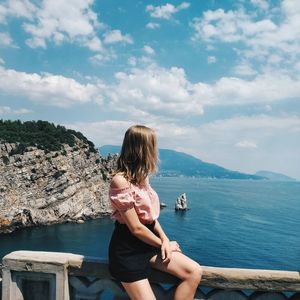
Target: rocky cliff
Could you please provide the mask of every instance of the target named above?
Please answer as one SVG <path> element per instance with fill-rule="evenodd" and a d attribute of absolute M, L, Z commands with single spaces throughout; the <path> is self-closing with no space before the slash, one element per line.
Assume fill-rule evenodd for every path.
<path fill-rule="evenodd" d="M 19 144 L 0 142 L 0 233 L 11 232 L 18 228 L 46 224 L 60 223 L 70 221 L 80 222 L 85 219 L 94 218 L 110 213 L 110 208 L 107 197 L 108 187 L 108 180 L 115 158 L 111 156 L 105 159 L 101 157 L 97 151 L 91 151 L 86 141 L 75 137 L 75 145 L 63 144 L 61 150 L 55 151 L 48 151 L 32 146 L 26 148 L 22 154 L 15 154 Z"/>

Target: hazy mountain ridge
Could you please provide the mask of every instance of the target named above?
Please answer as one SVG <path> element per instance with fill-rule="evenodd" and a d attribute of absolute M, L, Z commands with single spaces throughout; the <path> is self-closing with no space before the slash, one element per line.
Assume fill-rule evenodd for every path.
<path fill-rule="evenodd" d="M 267 178 L 257 175 L 247 174 L 236 171 L 229 170 L 215 164 L 204 162 L 201 160 L 185 153 L 167 149 L 159 149 L 159 160 L 160 158 L 159 170 L 157 174 L 159 176 L 163 176 L 167 177 L 174 176 L 201 177 L 205 178 L 232 179 L 245 179 L 262 180 Z M 106 156 L 110 153 L 119 153 L 121 147 L 112 145 L 105 145 L 99 148 L 101 155 Z"/>
<path fill-rule="evenodd" d="M 260 176 L 266 177 L 267 179 L 277 181 L 296 181 L 296 179 L 288 176 L 281 173 L 273 172 L 265 170 L 262 170 L 257 172 L 256 171 L 255 175 Z"/>

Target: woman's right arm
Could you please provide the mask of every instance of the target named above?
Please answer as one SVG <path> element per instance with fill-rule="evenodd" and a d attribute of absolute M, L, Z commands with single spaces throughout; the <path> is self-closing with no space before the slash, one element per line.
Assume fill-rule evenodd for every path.
<path fill-rule="evenodd" d="M 160 238 L 158 237 L 153 233 L 145 226 L 141 223 L 136 212 L 134 207 L 130 208 L 125 210 L 126 211 L 119 210 L 119 214 L 120 213 L 122 218 L 125 222 L 132 234 L 134 235 L 146 243 L 159 248 L 159 246 L 160 248 L 162 243 Z M 116 174 L 112 179 L 111 184 L 111 188 L 118 189 L 122 190 L 128 188 L 130 184 L 129 183 L 121 174 Z"/>
<path fill-rule="evenodd" d="M 123 210 L 118 210 L 122 218 L 128 227 L 131 233 L 138 238 L 144 242 L 160 249 L 163 243 L 161 239 L 145 226 L 141 223 L 134 207 L 121 211 Z M 128 188 L 129 184 L 125 178 L 121 175 L 115 175 L 112 180 L 111 187 L 117 189 L 121 189 Z M 170 250 L 166 255 L 162 255 L 164 261 L 168 262 L 170 259 Z"/>
<path fill-rule="evenodd" d="M 161 247 L 162 243 L 161 239 L 157 236 L 145 226 L 141 223 L 136 212 L 134 207 L 125 211 L 120 211 L 122 218 L 125 222 L 129 229 L 132 234 L 144 242 L 153 246 L 159 248 Z"/>

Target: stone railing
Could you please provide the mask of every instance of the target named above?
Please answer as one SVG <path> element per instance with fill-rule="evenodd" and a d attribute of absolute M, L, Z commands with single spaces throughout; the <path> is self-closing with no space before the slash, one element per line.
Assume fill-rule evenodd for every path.
<path fill-rule="evenodd" d="M 2 300 L 67 300 L 71 299 L 78 300 L 114 299 L 115 300 L 128 299 L 120 284 L 112 279 L 108 271 L 107 262 L 98 258 L 66 253 L 27 251 L 15 251 L 3 257 Z M 227 300 L 281 300 L 285 299 L 300 300 L 300 273 L 292 271 L 281 271 L 250 269 L 203 267 L 204 272 L 201 284 L 194 299 Z M 158 300 L 171 299 L 178 280 L 172 276 L 153 269 L 150 279 L 151 284 Z"/>

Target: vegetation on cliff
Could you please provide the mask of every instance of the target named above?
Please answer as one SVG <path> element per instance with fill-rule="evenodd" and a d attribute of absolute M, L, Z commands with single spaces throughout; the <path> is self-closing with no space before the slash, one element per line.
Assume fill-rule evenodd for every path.
<path fill-rule="evenodd" d="M 63 150 L 63 144 L 67 144 L 72 147 L 76 145 L 75 137 L 83 141 L 87 145 L 89 152 L 97 152 L 93 143 L 86 138 L 83 134 L 74 130 L 67 129 L 63 126 L 40 120 L 36 121 L 28 121 L 22 122 L 19 120 L 13 121 L 0 119 L 0 143 L 16 143 L 17 145 L 8 155 L 23 154 L 30 145 L 46 151 L 56 151 Z"/>

